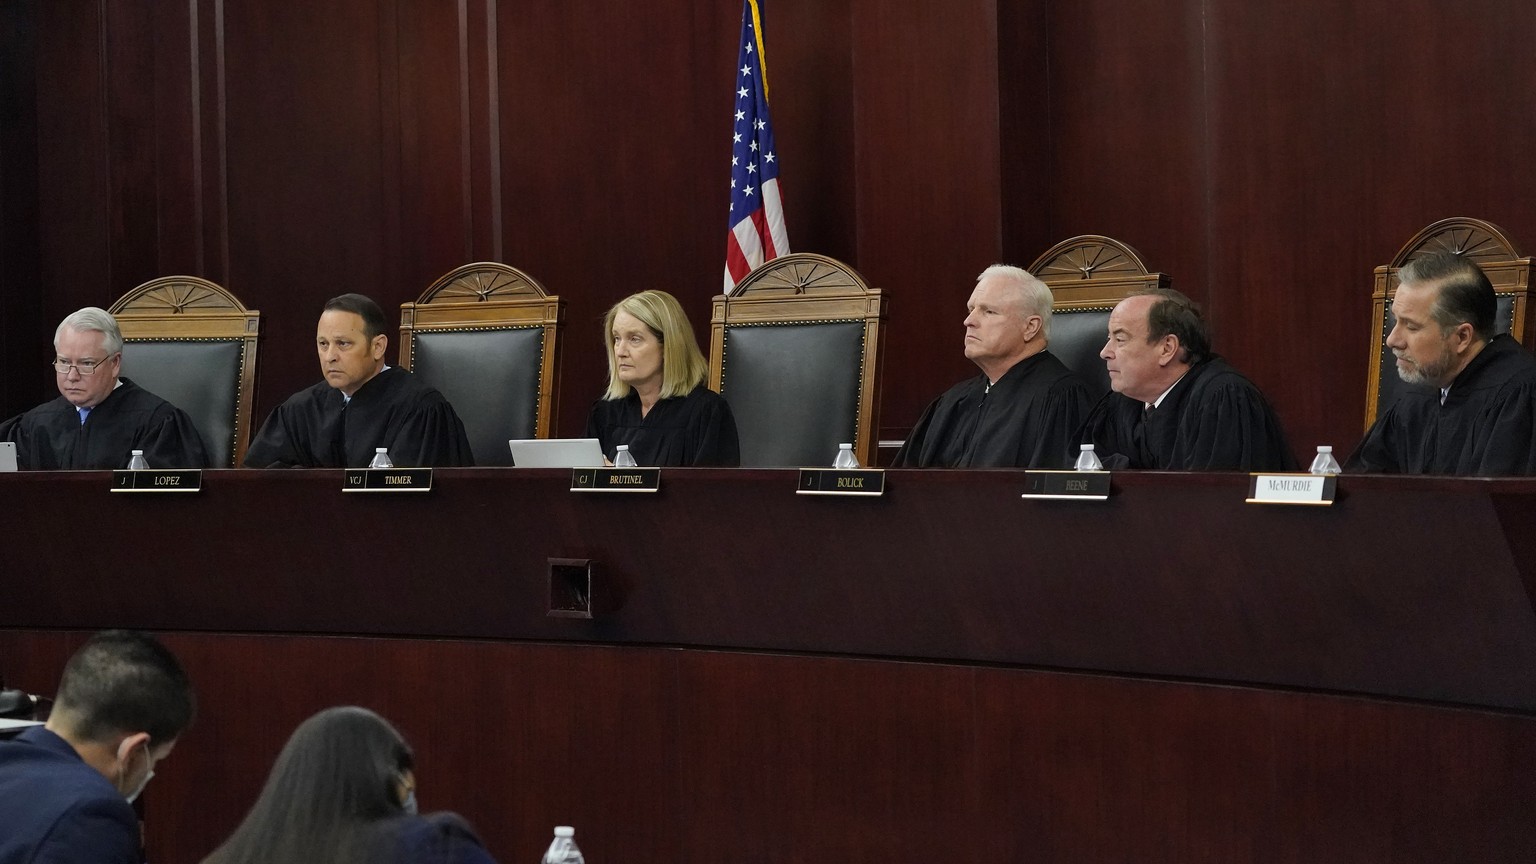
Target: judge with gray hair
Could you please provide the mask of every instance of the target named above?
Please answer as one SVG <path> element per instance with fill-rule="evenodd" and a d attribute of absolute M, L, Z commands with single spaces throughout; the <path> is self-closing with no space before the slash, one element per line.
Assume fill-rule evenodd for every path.
<path fill-rule="evenodd" d="M 117 322 L 109 312 L 97 307 L 86 307 L 66 317 L 56 329 L 52 365 L 59 397 L 0 424 L 0 440 L 16 442 L 19 467 L 36 470 L 102 470 L 126 468 L 132 450 L 141 450 L 152 468 L 179 469 L 208 467 L 205 446 L 187 413 L 121 376 L 123 340 Z"/>

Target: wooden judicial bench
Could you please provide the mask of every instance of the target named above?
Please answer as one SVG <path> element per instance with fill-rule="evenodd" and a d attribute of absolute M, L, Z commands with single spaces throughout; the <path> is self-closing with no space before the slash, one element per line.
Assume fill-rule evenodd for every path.
<path fill-rule="evenodd" d="M 66 658 L 91 630 L 118 625 L 157 631 L 185 662 L 199 692 L 201 716 L 151 783 L 144 804 L 150 861 L 195 862 L 231 830 L 254 798 L 281 743 L 300 720 L 326 705 L 362 703 L 393 719 L 416 747 L 422 806 L 465 813 L 501 862 L 534 861 L 555 824 L 571 824 L 593 864 L 648 862 L 1214 861 L 1536 861 L 1536 481 L 1343 477 L 1334 507 L 1246 505 L 1246 474 L 1117 473 L 1108 502 L 1022 501 L 1019 472 L 889 472 L 883 498 L 797 497 L 793 470 L 665 470 L 658 494 L 571 493 L 565 470 L 439 469 L 427 494 L 343 494 L 340 471 L 206 471 L 201 494 L 108 494 L 109 473 L 0 475 L 0 668 L 10 685 L 50 694 Z"/>

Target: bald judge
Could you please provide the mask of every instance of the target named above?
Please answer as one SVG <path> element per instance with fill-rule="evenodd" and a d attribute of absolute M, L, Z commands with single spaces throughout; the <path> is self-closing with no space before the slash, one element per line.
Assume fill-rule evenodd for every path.
<path fill-rule="evenodd" d="M 1536 475 L 1536 358 L 1508 335 L 1495 334 L 1497 300 L 1490 281 L 1474 261 L 1449 252 L 1424 255 L 1401 268 L 1392 308 L 1395 321 L 1385 343 L 1395 353 L 1397 375 L 1409 385 L 1376 421 L 1346 465 L 1346 471 L 1481 476 Z"/>
<path fill-rule="evenodd" d="M 316 346 L 324 380 L 290 397 L 267 418 L 249 448 L 245 460 L 246 467 L 367 467 L 379 447 L 387 448 L 394 465 L 401 467 L 467 466 L 474 463 L 461 419 L 441 393 L 403 369 L 387 366 L 384 361 L 388 340 L 383 312 L 373 300 L 360 294 L 344 294 L 326 302 L 317 327 Z"/>
<path fill-rule="evenodd" d="M 1025 270 L 1008 265 L 994 265 L 981 273 L 966 307 L 964 353 L 982 373 L 954 386 L 928 406 L 894 460 L 893 467 L 994 468 L 1068 468 L 1075 433 L 1093 403 L 1088 385 L 1048 351 L 1052 299 L 1050 288 Z"/>
<path fill-rule="evenodd" d="M 1106 467 L 1184 471 L 1245 471 L 1294 470 L 1296 464 L 1276 415 L 1256 387 L 1244 376 L 1212 352 L 1208 328 L 1199 308 L 1182 293 L 1169 289 L 1151 289 L 1128 297 L 1115 307 L 1108 321 L 1109 336 L 1100 355 L 1106 362 L 1112 389 L 1095 407 L 1082 432 L 1081 443 L 1092 443 Z"/>

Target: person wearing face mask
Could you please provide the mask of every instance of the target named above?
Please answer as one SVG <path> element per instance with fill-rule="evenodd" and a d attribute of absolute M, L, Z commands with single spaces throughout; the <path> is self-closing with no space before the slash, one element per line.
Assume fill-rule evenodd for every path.
<path fill-rule="evenodd" d="M 339 864 L 397 862 L 418 864 L 496 864 L 467 823 L 454 813 L 417 814 L 413 752 L 403 738 L 382 716 L 358 706 L 328 708 L 301 723 L 285 744 L 254 806 L 234 832 L 203 864 Z"/>
<path fill-rule="evenodd" d="M 0 864 L 31 862 L 90 862 L 94 864 L 138 864 L 143 860 L 138 819 L 130 805 L 154 775 L 156 764 L 170 753 L 196 712 L 191 684 L 176 658 L 160 643 L 146 634 L 117 630 L 96 634 L 67 662 L 47 725 L 28 729 L 9 742 L 0 742 Z"/>
<path fill-rule="evenodd" d="M 640 467 L 734 466 L 740 465 L 739 440 L 733 414 L 725 399 L 705 386 L 708 365 L 696 341 L 690 323 L 677 300 L 665 291 L 650 290 L 629 296 L 612 307 L 605 316 L 604 333 L 608 337 L 609 389 L 590 411 L 586 437 L 598 439 L 606 460 L 614 460 L 617 445 L 626 445 Z"/>

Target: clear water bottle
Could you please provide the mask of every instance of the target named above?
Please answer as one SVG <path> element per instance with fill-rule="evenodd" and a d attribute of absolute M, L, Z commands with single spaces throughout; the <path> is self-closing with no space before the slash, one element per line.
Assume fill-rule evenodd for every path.
<path fill-rule="evenodd" d="M 838 451 L 832 464 L 833 469 L 852 470 L 861 468 L 859 462 L 852 449 L 852 443 L 840 443 Z"/>
<path fill-rule="evenodd" d="M 393 468 L 394 464 L 388 453 L 387 448 L 383 447 L 378 447 L 368 467 L 372 469 L 382 469 Z"/>
<path fill-rule="evenodd" d="M 614 455 L 613 466 L 617 468 L 628 468 L 637 467 L 637 463 L 632 454 L 630 454 L 628 445 L 621 444 L 616 446 L 615 457 Z"/>
<path fill-rule="evenodd" d="M 556 826 L 554 830 L 554 838 L 542 860 L 542 864 L 584 864 L 584 857 L 574 841 L 574 828 L 569 826 Z"/>
<path fill-rule="evenodd" d="M 149 470 L 149 466 L 144 456 L 144 451 L 140 449 L 133 449 L 127 466 L 128 470 Z"/>
<path fill-rule="evenodd" d="M 1320 475 L 1338 474 L 1342 473 L 1342 468 L 1333 455 L 1331 445 L 1319 445 L 1317 449 L 1317 453 L 1309 469 L 1310 473 Z"/>
<path fill-rule="evenodd" d="M 1093 444 L 1080 444 L 1080 452 L 1076 460 L 1074 468 L 1078 471 L 1103 471 L 1103 464 L 1097 456 Z"/>

